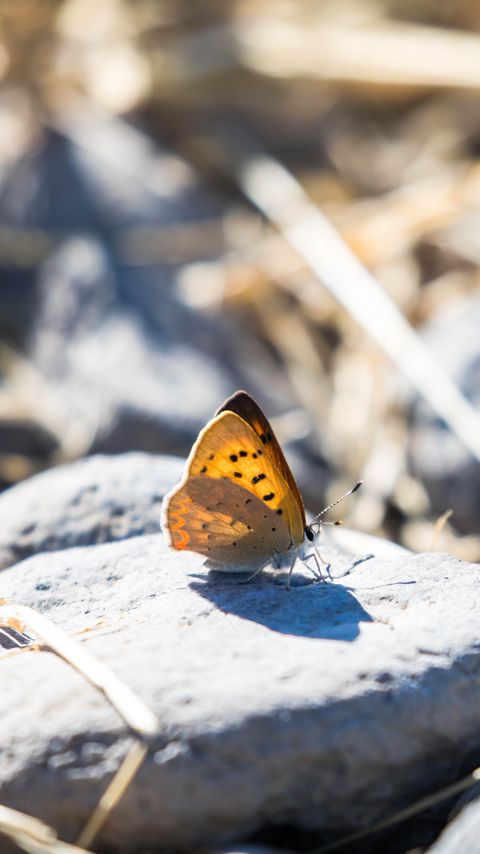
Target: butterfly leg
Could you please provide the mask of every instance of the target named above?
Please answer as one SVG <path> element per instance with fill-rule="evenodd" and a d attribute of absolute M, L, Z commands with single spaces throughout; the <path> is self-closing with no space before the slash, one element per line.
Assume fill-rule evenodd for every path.
<path fill-rule="evenodd" d="M 295 556 L 292 561 L 291 565 L 289 569 L 287 577 L 286 590 L 290 590 L 290 586 L 291 578 L 296 561 L 296 556 Z"/>
<path fill-rule="evenodd" d="M 281 562 L 279 553 L 275 551 L 272 556 L 271 562 L 276 569 L 279 569 L 281 566 Z"/>
<path fill-rule="evenodd" d="M 320 563 L 323 563 L 325 566 L 325 570 L 329 579 L 333 578 L 330 573 L 330 564 L 323 560 L 316 550 L 308 555 L 304 556 L 303 560 L 305 562 L 312 558 L 314 559 L 316 566 L 316 572 L 312 567 L 307 565 L 314 575 L 316 580 L 326 582 L 327 579 L 321 569 Z"/>
<path fill-rule="evenodd" d="M 325 579 L 320 569 L 319 562 L 317 557 L 313 551 L 310 555 L 306 555 L 302 558 L 302 562 L 304 562 L 309 570 L 311 571 L 314 577 L 314 581 L 324 581 Z M 306 562 L 312 558 L 315 560 L 316 570 Z"/>
<path fill-rule="evenodd" d="M 251 575 L 247 577 L 248 578 L 237 583 L 241 584 L 246 584 L 250 582 L 252 580 L 264 569 L 265 565 L 266 564 L 263 564 L 255 570 Z"/>
<path fill-rule="evenodd" d="M 244 580 L 239 582 L 239 584 L 246 584 L 250 582 L 252 580 L 269 564 L 269 560 L 267 560 L 258 567 L 248 578 Z"/>
<path fill-rule="evenodd" d="M 268 565 L 269 561 L 268 560 L 262 564 L 246 579 L 238 583 L 245 584 L 250 582 L 254 578 Z M 281 564 L 279 559 L 280 557 L 278 552 L 274 552 L 271 559 L 271 562 L 277 569 L 280 568 Z"/>
<path fill-rule="evenodd" d="M 303 556 L 302 561 L 312 573 L 315 581 L 323 580 L 323 577 L 321 573 L 318 568 L 318 561 L 314 553 Z M 317 571 L 311 566 L 307 563 L 313 557 L 317 566 Z"/>
<path fill-rule="evenodd" d="M 332 576 L 330 571 L 331 565 L 328 561 L 324 559 L 316 547 L 315 550 L 316 555 L 325 568 L 325 572 L 330 580 L 332 580 Z M 321 574 L 324 581 L 325 579 L 322 572 Z M 318 562 L 317 565 L 318 567 Z"/>

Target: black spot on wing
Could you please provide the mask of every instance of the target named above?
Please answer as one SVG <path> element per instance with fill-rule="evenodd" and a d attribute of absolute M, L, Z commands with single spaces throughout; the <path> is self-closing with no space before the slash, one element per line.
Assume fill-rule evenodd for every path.
<path fill-rule="evenodd" d="M 252 478 L 252 484 L 256 484 L 260 481 L 264 479 L 265 479 L 266 475 L 264 473 L 260 473 Z"/>
<path fill-rule="evenodd" d="M 264 501 L 271 501 L 275 496 L 276 495 L 272 492 L 269 493 L 264 495 L 263 498 Z"/>

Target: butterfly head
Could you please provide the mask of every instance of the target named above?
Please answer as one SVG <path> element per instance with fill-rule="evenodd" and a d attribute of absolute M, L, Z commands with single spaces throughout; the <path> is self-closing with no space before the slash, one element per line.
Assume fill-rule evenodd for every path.
<path fill-rule="evenodd" d="M 340 522 L 325 522 L 318 520 L 314 520 L 313 522 L 305 526 L 304 533 L 304 537 L 300 549 L 301 553 L 311 551 L 312 546 L 314 549 L 321 534 L 323 525 L 340 525 Z"/>

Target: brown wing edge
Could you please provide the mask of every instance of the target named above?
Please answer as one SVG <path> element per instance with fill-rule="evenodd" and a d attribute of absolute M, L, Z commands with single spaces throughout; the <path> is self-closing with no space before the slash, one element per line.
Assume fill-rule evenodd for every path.
<path fill-rule="evenodd" d="M 217 416 L 225 411 L 230 411 L 236 414 L 249 424 L 259 437 L 270 435 L 282 475 L 293 493 L 301 513 L 303 527 L 306 527 L 305 509 L 302 497 L 293 475 L 279 443 L 269 422 L 262 410 L 249 393 L 243 390 L 238 390 L 225 401 L 215 414 Z M 255 426 L 255 420 L 261 425 L 260 432 Z"/>

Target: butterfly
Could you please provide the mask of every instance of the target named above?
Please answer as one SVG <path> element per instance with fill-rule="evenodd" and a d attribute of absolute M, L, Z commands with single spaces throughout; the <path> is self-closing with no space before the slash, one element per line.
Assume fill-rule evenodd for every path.
<path fill-rule="evenodd" d="M 254 575 L 270 562 L 278 569 L 288 568 L 287 587 L 298 557 L 303 561 L 315 559 L 317 577 L 323 577 L 320 567 L 322 560 L 316 546 L 322 524 L 320 520 L 325 512 L 359 487 L 360 483 L 320 513 L 311 524 L 307 524 L 302 496 L 270 424 L 257 403 L 244 391 L 237 391 L 222 405 L 200 433 L 189 455 L 182 480 L 164 499 L 162 507 L 162 526 L 168 537 L 170 546 L 177 550 L 190 550 L 205 555 L 210 568 L 230 572 L 255 570 Z"/>

